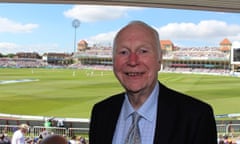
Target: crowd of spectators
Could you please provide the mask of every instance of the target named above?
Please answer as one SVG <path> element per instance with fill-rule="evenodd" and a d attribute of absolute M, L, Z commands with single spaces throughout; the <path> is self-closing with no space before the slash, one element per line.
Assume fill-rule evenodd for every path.
<path fill-rule="evenodd" d="M 28 59 L 24 58 L 0 58 L 0 67 L 9 68 L 9 67 L 20 68 L 34 68 L 43 67 L 47 66 L 47 63 L 44 62 L 40 59 L 32 59 L 26 58 Z"/>
<path fill-rule="evenodd" d="M 207 48 L 180 48 L 179 50 L 166 53 L 163 57 L 169 59 L 183 59 L 187 58 L 191 59 L 222 59 L 229 60 L 230 53 L 225 53 L 219 50 L 219 48 L 213 48 L 215 47 L 210 48 L 206 47 Z"/>
<path fill-rule="evenodd" d="M 219 135 L 218 138 L 218 144 L 240 144 L 240 136 L 236 137 L 235 137 L 228 135 Z"/>
<path fill-rule="evenodd" d="M 11 138 L 7 135 L 9 134 L 3 133 L 1 133 L 0 136 L 0 144 L 11 144 Z"/>
<path fill-rule="evenodd" d="M 63 136 L 68 142 L 68 144 L 88 144 L 88 141 L 84 136 L 74 135 L 72 137 L 68 137 L 65 135 L 60 135 Z M 52 135 L 54 135 L 54 133 L 51 133 L 45 137 L 44 138 L 40 135 L 36 137 L 26 136 L 25 139 L 25 144 L 41 144 L 42 140 Z M 12 144 L 11 139 L 12 141 L 12 136 L 10 136 L 6 133 L 1 133 L 0 136 L 0 144 Z"/>
<path fill-rule="evenodd" d="M 211 68 L 213 69 L 207 68 L 185 68 L 177 67 L 179 68 L 170 67 L 166 67 L 162 70 L 165 72 L 172 72 L 187 73 L 195 73 L 210 74 L 214 74 L 212 75 L 216 74 L 223 75 L 228 75 L 230 74 L 230 70 L 228 69 L 219 69 Z"/>
<path fill-rule="evenodd" d="M 110 47 L 93 47 L 90 49 L 86 49 L 83 53 L 82 51 L 78 52 L 77 51 L 74 55 L 74 57 L 85 56 L 92 56 L 96 57 L 94 56 L 107 57 L 112 57 L 112 48 Z"/>
<path fill-rule="evenodd" d="M 99 70 L 112 70 L 112 66 L 108 65 L 83 65 L 80 63 L 74 63 L 76 64 L 69 65 L 68 68 L 82 69 L 86 69 Z"/>
<path fill-rule="evenodd" d="M 60 129 L 56 129 L 59 127 L 60 128 L 63 126 L 61 125 L 60 125 L 57 127 L 52 127 L 52 125 L 45 125 L 45 123 L 43 127 L 39 128 L 40 131 L 39 132 L 37 135 L 32 132 L 35 132 L 35 130 L 31 129 L 31 128 L 28 124 L 24 124 L 24 123 L 17 126 L 12 127 L 8 125 L 4 125 L 6 126 L 0 128 L 0 144 L 42 144 L 41 142 L 45 139 L 51 136 L 56 135 L 63 137 L 68 143 L 69 144 L 88 144 L 88 140 L 87 137 L 77 134 L 72 133 L 71 135 L 67 135 L 67 133 L 62 133 L 61 129 Z M 51 121 L 47 121 L 45 122 L 50 122 Z"/>

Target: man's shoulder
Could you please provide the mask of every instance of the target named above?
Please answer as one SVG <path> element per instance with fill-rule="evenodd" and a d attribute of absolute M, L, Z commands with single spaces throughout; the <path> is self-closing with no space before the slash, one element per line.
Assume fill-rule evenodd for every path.
<path fill-rule="evenodd" d="M 174 103 L 178 105 L 182 105 L 184 107 L 193 109 L 196 108 L 211 108 L 211 106 L 209 104 L 202 100 L 196 97 L 192 96 L 189 95 L 178 91 L 167 87 L 163 85 L 161 85 L 160 92 L 160 97 L 162 96 L 161 94 L 161 90 L 165 89 L 164 90 L 165 92 L 163 93 L 167 94 L 163 96 L 165 100 L 169 100 L 172 103 Z"/>
<path fill-rule="evenodd" d="M 124 93 L 120 93 L 116 94 L 102 100 L 95 104 L 96 105 L 112 105 L 117 103 L 121 103 L 124 99 Z"/>
<path fill-rule="evenodd" d="M 122 93 L 118 94 L 117 94 L 109 97 L 97 103 L 93 106 L 92 113 L 95 113 L 92 115 L 96 115 L 97 113 L 103 115 L 103 114 L 108 115 L 114 115 L 118 113 L 121 109 L 122 103 L 123 105 L 124 98 L 124 94 Z"/>

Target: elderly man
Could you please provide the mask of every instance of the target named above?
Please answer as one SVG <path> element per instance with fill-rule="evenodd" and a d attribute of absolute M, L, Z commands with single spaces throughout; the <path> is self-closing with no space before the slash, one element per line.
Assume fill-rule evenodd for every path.
<path fill-rule="evenodd" d="M 120 93 L 110 97 L 94 105 L 92 110 L 89 137 L 90 144 L 217 144 L 216 126 L 213 111 L 210 105 L 185 94 L 178 92 L 163 85 L 158 79 L 158 72 L 161 68 L 162 56 L 162 52 L 160 48 L 160 41 L 157 31 L 145 23 L 140 21 L 133 21 L 119 31 L 114 39 L 113 48 L 113 70 L 115 75 L 125 90 L 123 93 Z"/>

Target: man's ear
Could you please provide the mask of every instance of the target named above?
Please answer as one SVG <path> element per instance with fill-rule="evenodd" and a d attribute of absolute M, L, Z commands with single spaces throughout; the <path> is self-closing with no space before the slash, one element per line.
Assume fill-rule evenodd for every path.
<path fill-rule="evenodd" d="M 159 61 L 158 61 L 161 65 L 162 61 L 162 51 L 159 55 Z"/>

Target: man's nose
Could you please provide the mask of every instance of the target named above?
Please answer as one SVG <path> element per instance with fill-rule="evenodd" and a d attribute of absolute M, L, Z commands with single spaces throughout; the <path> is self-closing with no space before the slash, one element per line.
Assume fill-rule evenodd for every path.
<path fill-rule="evenodd" d="M 133 65 L 133 66 L 137 64 L 138 62 L 138 55 L 135 53 L 131 53 L 129 56 L 128 63 L 129 65 Z"/>

